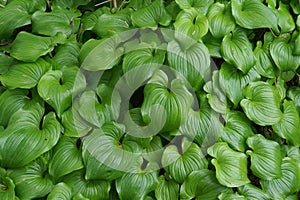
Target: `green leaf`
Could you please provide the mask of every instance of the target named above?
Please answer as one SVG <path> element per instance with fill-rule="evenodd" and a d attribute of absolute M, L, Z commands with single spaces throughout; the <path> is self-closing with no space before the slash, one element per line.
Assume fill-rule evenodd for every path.
<path fill-rule="evenodd" d="M 58 33 L 61 32 L 68 36 L 72 34 L 77 32 L 79 28 L 79 20 L 77 17 L 81 16 L 79 12 L 75 12 L 65 9 L 66 10 L 60 9 L 59 11 L 55 10 L 51 12 L 43 12 L 39 11 L 35 12 L 32 16 L 32 33 L 42 35 L 50 36 L 54 36 Z"/>
<path fill-rule="evenodd" d="M 241 101 L 241 105 L 247 117 L 252 121 L 259 125 L 264 126 L 269 125 L 273 125 L 277 123 L 282 119 L 283 115 L 279 107 L 280 105 L 280 97 L 277 90 L 272 86 L 268 83 L 260 81 L 255 82 L 251 82 L 245 89 L 244 87 L 243 93 L 246 98 Z"/>
<path fill-rule="evenodd" d="M 202 39 L 202 40 L 207 48 L 208 48 L 209 52 L 211 57 L 218 58 L 222 58 L 221 51 L 221 46 L 222 38 L 217 39 L 212 36 L 210 32 L 208 32 Z M 212 65 L 212 66 L 216 67 L 213 65 Z"/>
<path fill-rule="evenodd" d="M 140 171 L 142 172 L 134 172 L 126 173 L 120 178 L 116 180 L 116 188 L 120 198 L 120 200 L 140 200 L 145 198 L 147 194 L 151 192 L 152 191 L 154 191 L 157 186 L 158 180 L 157 173 L 156 171 L 150 172 L 144 171 Z"/>
<path fill-rule="evenodd" d="M 47 54 L 53 51 L 54 47 L 58 44 L 64 43 L 66 39 L 66 36 L 61 33 L 56 34 L 55 36 L 49 37 L 45 37 L 34 35 L 30 33 L 24 31 L 20 31 L 22 32 L 19 32 L 16 38 L 13 42 L 11 48 L 10 55 L 15 58 L 22 61 L 27 62 L 35 62 L 38 58 Z"/>
<path fill-rule="evenodd" d="M 82 5 L 86 5 L 92 0 L 53 0 L 52 3 L 52 9 L 55 10 L 60 10 L 66 8 L 72 8 L 76 9 L 78 6 Z"/>
<path fill-rule="evenodd" d="M 60 182 L 54 186 L 52 190 L 47 197 L 47 200 L 58 200 L 56 199 L 63 200 L 71 200 L 72 195 L 72 191 L 70 186 L 62 182 Z"/>
<path fill-rule="evenodd" d="M 144 101 L 141 108 L 141 112 L 144 120 L 146 123 L 150 123 L 152 117 L 160 116 L 161 124 L 163 127 L 161 131 L 165 132 L 173 130 L 179 127 L 187 118 L 188 112 L 191 107 L 192 102 L 193 98 L 191 94 L 187 89 L 184 84 L 182 80 L 178 78 L 171 81 L 170 88 L 168 88 L 169 82 L 168 78 L 166 73 L 161 70 L 158 70 L 149 81 L 144 90 Z"/>
<path fill-rule="evenodd" d="M 219 72 L 219 82 L 222 89 L 226 94 L 227 97 L 233 102 L 234 106 L 238 106 L 239 102 L 243 99 L 242 89 L 250 82 L 257 81 L 260 79 L 260 75 L 256 72 L 254 68 L 251 68 L 248 72 L 244 74 L 236 68 L 228 63 L 224 62 L 221 66 L 221 68 Z"/>
<path fill-rule="evenodd" d="M 119 43 L 118 39 L 115 38 L 117 37 L 112 37 L 114 38 L 99 40 L 94 40 L 92 39 L 85 43 L 82 47 L 79 53 L 79 59 L 81 63 L 81 68 L 91 71 L 95 71 L 111 69 L 113 67 L 120 61 L 120 56 L 124 53 L 122 47 L 119 47 Z"/>
<path fill-rule="evenodd" d="M 37 158 L 44 153 L 53 148 L 58 141 L 60 134 L 61 128 L 59 122 L 56 120 L 55 113 L 51 112 L 44 116 L 44 108 L 39 104 L 37 103 L 32 105 L 28 108 L 22 108 L 13 114 L 10 119 L 9 123 L 7 127 L 0 136 L 0 151 L 1 165 L 4 167 L 14 168 L 21 167 L 29 163 Z"/>
<path fill-rule="evenodd" d="M 240 195 L 236 193 L 232 194 L 228 193 L 221 193 L 218 197 L 219 200 L 246 200 L 248 199 L 244 196 Z"/>
<path fill-rule="evenodd" d="M 221 140 L 227 142 L 231 148 L 232 148 L 237 151 L 243 152 L 247 149 L 246 144 L 246 139 L 249 137 L 254 135 L 254 133 L 252 129 L 251 123 L 248 119 L 242 112 L 236 111 L 231 111 L 225 115 L 225 123 L 224 131 L 221 136 Z"/>
<path fill-rule="evenodd" d="M 295 55 L 293 51 L 293 41 L 289 42 L 289 37 L 285 38 L 279 37 L 275 39 L 274 40 L 270 46 L 270 52 L 273 59 L 277 67 L 282 71 L 296 70 L 299 66 L 300 64 L 300 57 L 299 55 Z"/>
<path fill-rule="evenodd" d="M 18 61 L 11 57 L 4 54 L 5 53 L 0 52 L 0 75 L 3 74 L 4 74 L 8 71 L 11 66 L 17 64 L 18 62 Z"/>
<path fill-rule="evenodd" d="M 248 199 L 246 200 L 270 200 L 271 198 L 268 194 L 255 186 L 250 184 L 247 184 L 238 188 L 239 193 L 243 195 Z"/>
<path fill-rule="evenodd" d="M 8 200 L 12 199 L 12 200 L 16 198 L 15 193 L 15 185 L 13 181 L 10 177 L 7 176 L 7 173 L 5 169 L 1 168 L 0 169 L 0 198 L 4 200 Z"/>
<path fill-rule="evenodd" d="M 233 0 L 231 6 L 232 4 L 232 14 L 234 17 L 236 21 L 236 23 L 242 27 L 249 29 L 266 28 L 271 28 L 277 33 L 279 33 L 278 26 L 277 27 L 278 19 L 276 13 L 270 8 L 263 4 L 261 1 L 257 0 Z"/>
<path fill-rule="evenodd" d="M 279 6 L 277 10 L 274 9 L 275 12 L 277 12 L 278 20 L 278 24 L 280 28 L 280 32 L 281 34 L 284 33 L 292 32 L 295 28 L 295 23 L 293 18 L 290 12 L 290 8 L 289 5 L 284 3 L 280 1 L 279 4 Z"/>
<path fill-rule="evenodd" d="M 213 0 L 205 0 L 201 1 L 195 0 L 175 0 L 175 1 L 179 6 L 182 10 L 190 9 L 191 8 L 195 8 L 200 12 L 205 15 L 207 12 L 207 11 L 211 4 L 213 4 Z"/>
<path fill-rule="evenodd" d="M 186 138 L 182 138 L 182 140 L 178 145 L 174 144 L 167 146 L 162 156 L 162 165 L 167 172 L 172 176 L 175 181 L 179 183 L 183 183 L 185 178 L 193 171 L 208 168 L 208 163 L 206 159 L 202 153 L 200 147 L 194 143 L 190 142 Z"/>
<path fill-rule="evenodd" d="M 179 38 L 183 36 L 187 36 L 197 41 L 199 41 L 208 31 L 208 27 L 209 25 L 206 16 L 199 12 L 195 9 L 193 8 L 189 8 L 191 9 L 184 10 L 182 11 L 178 14 L 174 24 L 175 30 L 175 34 L 176 38 Z"/>
<path fill-rule="evenodd" d="M 214 166 L 215 166 L 216 170 L 216 177 L 221 184 L 228 187 L 238 187 L 246 184 L 250 182 L 250 181 L 247 176 L 247 156 L 243 153 L 237 152 L 233 150 L 229 147 L 227 143 L 223 142 L 218 142 L 211 147 L 207 150 L 208 154 L 215 158 L 211 161 Z"/>
<path fill-rule="evenodd" d="M 90 12 L 86 11 L 82 16 L 81 18 L 82 26 L 82 30 L 92 30 L 98 21 L 98 19 L 102 14 L 107 13 L 109 12 L 109 8 L 105 7 L 102 7 L 92 12 Z"/>
<path fill-rule="evenodd" d="M 179 189 L 179 184 L 172 180 L 165 180 L 165 177 L 160 175 L 158 184 L 155 190 L 155 196 L 157 200 L 163 200 L 178 199 Z"/>
<path fill-rule="evenodd" d="M 77 199 L 86 199 L 92 200 L 105 199 L 109 199 L 109 193 L 111 186 L 109 182 L 101 180 L 96 180 L 94 181 L 90 180 L 86 180 L 84 177 L 84 170 L 78 170 L 64 177 L 63 182 L 64 182 L 71 187 L 72 187 L 72 192 L 74 197 L 77 196 Z M 81 198 L 78 198 L 78 196 L 81 196 Z"/>
<path fill-rule="evenodd" d="M 47 172 L 47 162 L 45 158 L 41 157 L 40 158 L 23 168 L 13 170 L 9 172 L 9 176 L 11 177 L 15 184 L 15 191 L 17 196 L 21 199 L 32 199 L 40 197 L 44 197 L 46 195 L 52 190 L 53 186 L 53 184 L 48 173 Z"/>
<path fill-rule="evenodd" d="M 255 65 L 256 61 L 255 57 L 252 50 L 252 46 L 247 37 L 244 31 L 240 30 L 241 29 L 237 29 L 231 33 L 227 34 L 223 39 L 221 46 L 221 52 L 225 61 L 233 65 L 244 73 L 248 73 L 251 68 Z M 255 1 L 257 0 L 252 0 Z"/>
<path fill-rule="evenodd" d="M 235 29 L 235 21 L 231 13 L 231 4 L 227 3 L 227 4 L 217 2 L 215 3 L 209 7 L 208 15 L 207 13 L 207 18 L 209 22 L 209 29 L 211 33 L 214 38 L 222 38 L 226 35 L 228 34 Z"/>
<path fill-rule="evenodd" d="M 300 88 L 295 86 L 291 86 L 293 87 L 290 87 L 287 93 L 287 96 L 291 99 L 292 99 L 295 105 L 299 115 L 300 115 Z"/>
<path fill-rule="evenodd" d="M 83 164 L 81 156 L 81 152 L 76 143 L 78 139 L 64 136 L 62 137 L 61 137 L 58 143 L 54 149 L 54 153 L 52 158 L 49 164 L 49 173 L 53 178 L 58 179 L 58 178 L 84 167 Z"/>
<path fill-rule="evenodd" d="M 181 75 L 186 78 L 186 79 L 196 92 L 204 83 L 204 81 L 208 80 L 211 73 L 210 62 L 210 57 L 207 47 L 202 43 L 195 42 L 188 48 L 181 47 L 183 42 L 178 42 L 174 40 L 169 42 L 167 47 L 168 57 L 168 62 L 170 67 L 174 69 Z"/>
<path fill-rule="evenodd" d="M 163 26 L 168 26 L 170 23 L 172 18 L 171 15 L 166 12 L 164 5 L 162 0 L 156 0 L 148 6 L 140 9 L 132 13 L 131 17 L 133 25 L 143 28 L 157 28 L 158 24 L 159 24 Z"/>
<path fill-rule="evenodd" d="M 300 120 L 299 115 L 296 109 L 296 107 L 293 101 L 289 101 L 285 100 L 283 104 L 284 110 L 283 114 L 283 118 L 276 124 L 275 123 L 272 127 L 274 131 L 275 132 L 281 137 L 285 139 L 292 145 L 299 147 L 300 145 L 300 137 L 299 133 L 300 125 Z"/>
<path fill-rule="evenodd" d="M 38 84 L 38 93 L 44 100 L 46 102 L 53 107 L 59 117 L 61 117 L 62 113 L 69 107 L 71 106 L 72 98 L 85 89 L 86 85 L 85 78 L 83 74 L 79 70 L 77 67 L 72 67 L 70 68 L 66 68 L 62 70 L 51 70 L 44 75 L 40 80 Z"/>
<path fill-rule="evenodd" d="M 180 194 L 180 199 L 192 199 L 194 198 L 198 200 L 204 199 L 207 200 L 213 200 L 217 199 L 218 195 L 223 192 L 231 192 L 230 188 L 228 188 L 220 184 L 216 178 L 216 175 L 214 171 L 206 169 L 201 169 L 203 170 L 197 170 L 192 172 L 185 180 L 181 187 Z"/>
<path fill-rule="evenodd" d="M 2 84 L 6 87 L 10 89 L 20 88 L 25 89 L 30 89 L 36 86 L 38 83 L 40 79 L 45 73 L 51 69 L 51 65 L 49 63 L 42 59 L 38 59 L 35 63 L 21 63 L 10 66 L 9 70 L 4 74 L 0 76 L 0 80 Z"/>
<path fill-rule="evenodd" d="M 276 142 L 271 140 L 265 139 L 262 135 L 258 134 L 255 134 L 257 135 L 248 138 L 247 141 L 248 146 L 253 150 L 247 150 L 246 154 L 250 155 L 251 159 L 251 164 L 250 168 L 253 174 L 258 177 L 264 180 L 269 180 L 281 177 L 282 176 L 281 169 L 281 152 L 280 145 Z"/>
<path fill-rule="evenodd" d="M 299 180 L 300 176 L 300 169 L 295 160 L 287 157 L 282 160 L 281 168 L 282 172 L 282 177 L 277 179 L 269 180 L 261 180 L 260 183 L 262 187 L 262 189 L 268 193 L 272 198 L 273 199 L 282 199 L 290 194 L 292 194 L 300 190 L 300 184 Z"/>

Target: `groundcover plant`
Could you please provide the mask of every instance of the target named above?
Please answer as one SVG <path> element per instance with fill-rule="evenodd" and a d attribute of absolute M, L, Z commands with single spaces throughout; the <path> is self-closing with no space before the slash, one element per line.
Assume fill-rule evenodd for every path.
<path fill-rule="evenodd" d="M 186 200 L 190 199 L 207 200 L 298 200 L 300 196 L 300 67 L 300 0 L 292 0 L 122 0 L 0 0 L 0 200 L 48 199 L 53 200 L 119 200 Z"/>

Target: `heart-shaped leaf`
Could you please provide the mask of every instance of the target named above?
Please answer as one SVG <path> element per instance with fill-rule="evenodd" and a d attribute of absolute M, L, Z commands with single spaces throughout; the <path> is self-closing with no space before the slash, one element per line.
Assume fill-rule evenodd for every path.
<path fill-rule="evenodd" d="M 221 184 L 226 186 L 229 187 L 237 187 L 250 183 L 250 181 L 247 176 L 247 156 L 243 153 L 237 152 L 233 150 L 229 147 L 227 143 L 223 142 L 218 142 L 211 147 L 207 150 L 208 154 L 215 158 L 211 161 L 214 166 L 215 166 L 216 170 L 216 177 Z"/>
<path fill-rule="evenodd" d="M 179 183 L 183 183 L 185 178 L 193 171 L 196 170 L 204 169 L 208 168 L 208 163 L 206 159 L 202 153 L 200 147 L 194 143 L 193 143 L 189 141 L 185 138 L 184 137 L 177 147 L 175 143 L 169 146 L 167 146 L 162 156 L 162 165 L 169 174 L 173 177 L 175 181 Z"/>
<path fill-rule="evenodd" d="M 162 0 L 156 0 L 153 2 L 148 6 L 138 10 L 137 12 L 132 13 L 131 17 L 133 25 L 140 27 L 151 28 L 157 28 L 158 24 L 162 25 L 163 26 L 167 26 L 170 24 L 172 17 L 166 11 Z"/>
<path fill-rule="evenodd" d="M 284 109 L 283 113 L 283 117 L 278 123 L 273 125 L 272 127 L 275 132 L 281 137 L 285 139 L 291 144 L 298 147 L 300 146 L 300 137 L 299 133 L 300 125 L 300 120 L 299 115 L 297 112 L 294 102 L 285 100 L 283 104 Z"/>
<path fill-rule="evenodd" d="M 40 197 L 44 197 L 46 195 L 52 190 L 53 186 L 53 184 L 48 173 L 47 172 L 47 162 L 45 158 L 41 157 L 40 158 L 23 168 L 13 170 L 9 172 L 9 177 L 11 177 L 15 184 L 15 188 L 16 194 L 20 199 L 32 199 Z"/>
<path fill-rule="evenodd" d="M 255 65 L 256 61 L 255 57 L 253 53 L 251 44 L 248 39 L 248 38 L 243 30 L 237 29 L 231 33 L 227 34 L 223 39 L 221 46 L 221 52 L 226 62 L 233 65 L 244 73 L 248 73 L 251 68 Z"/>
<path fill-rule="evenodd" d="M 256 134 L 256 135 L 248 138 L 247 141 L 248 146 L 254 150 L 248 150 L 247 153 L 251 158 L 251 164 L 250 168 L 254 175 L 264 180 L 268 180 L 278 178 L 282 176 L 281 169 L 281 151 L 280 146 L 277 142 L 266 139 L 261 135 L 260 134 Z"/>
<path fill-rule="evenodd" d="M 9 123 L 7 127 L 2 133 L 0 137 L 0 150 L 1 165 L 5 167 L 14 168 L 21 167 L 29 163 L 44 153 L 53 148 L 58 141 L 60 134 L 61 129 L 60 125 L 55 116 L 55 113 L 51 112 L 44 116 L 44 108 L 40 104 L 36 103 L 37 104 L 33 104 L 28 108 L 21 108 L 11 116 Z"/>
<path fill-rule="evenodd" d="M 0 75 L 0 80 L 2 84 L 6 87 L 10 89 L 20 88 L 25 89 L 30 89 L 36 86 L 38 83 L 40 79 L 45 73 L 51 69 L 51 65 L 49 63 L 42 59 L 38 59 L 35 63 L 22 63 L 14 65 L 12 65 L 6 73 L 2 75 Z"/>
<path fill-rule="evenodd" d="M 158 184 L 155 190 L 155 196 L 157 199 L 158 200 L 163 200 L 178 199 L 179 189 L 179 184 L 172 180 L 168 181 L 169 180 L 165 180 L 164 176 L 160 176 L 158 182 Z"/>
<path fill-rule="evenodd" d="M 49 164 L 49 174 L 56 179 L 79 169 L 83 168 L 83 165 L 81 156 L 81 152 L 77 146 L 77 139 L 72 138 L 63 136 L 64 137 L 61 137 L 58 143 L 54 149 L 54 153 L 52 158 Z"/>
<path fill-rule="evenodd" d="M 248 29 L 265 28 L 272 28 L 275 32 L 279 33 L 278 26 L 277 27 L 278 19 L 276 13 L 270 8 L 263 4 L 261 1 L 257 0 L 233 0 L 231 6 L 232 4 L 232 15 L 233 15 L 235 19 L 237 24 L 243 27 Z"/>
<path fill-rule="evenodd" d="M 246 98 L 241 101 L 241 105 L 245 113 L 249 119 L 259 125 L 264 126 L 269 125 L 273 125 L 277 123 L 282 119 L 283 115 L 279 107 L 280 103 L 280 97 L 277 90 L 272 86 L 268 83 L 260 81 L 255 82 L 251 82 L 245 89 L 244 87 L 243 93 Z"/>
<path fill-rule="evenodd" d="M 224 131 L 221 136 L 222 141 L 224 141 L 228 143 L 231 148 L 238 151 L 243 152 L 247 149 L 246 144 L 246 139 L 249 137 L 254 135 L 254 133 L 252 129 L 251 123 L 247 117 L 241 112 L 237 111 L 232 111 L 228 113 L 227 113 L 225 117 L 225 120 L 226 124 L 224 128 Z"/>
<path fill-rule="evenodd" d="M 70 200 L 72 196 L 72 191 L 70 186 L 62 182 L 61 182 L 54 186 L 52 190 L 47 197 L 47 200 L 58 200 L 56 199 L 65 200 Z"/>
<path fill-rule="evenodd" d="M 69 107 L 71 106 L 72 98 L 85 89 L 86 85 L 85 78 L 83 74 L 79 70 L 77 67 L 72 67 L 70 68 L 65 68 L 62 70 L 52 70 L 46 73 L 40 80 L 38 84 L 38 92 L 41 97 L 50 105 L 54 108 L 58 116 L 61 117 L 62 113 Z"/>
<path fill-rule="evenodd" d="M 13 42 L 11 48 L 10 55 L 15 58 L 22 61 L 27 62 L 35 62 L 38 58 L 47 54 L 53 51 L 54 47 L 58 44 L 64 43 L 66 39 L 65 35 L 61 33 L 56 34 L 55 36 L 49 37 L 45 37 L 34 35 L 30 33 L 24 31 L 20 31 L 22 32 L 19 32 L 16 38 Z"/>
<path fill-rule="evenodd" d="M 222 38 L 226 35 L 228 34 L 235 29 L 235 21 L 231 13 L 231 4 L 227 3 L 227 4 L 217 2 L 210 6 L 209 9 L 207 16 L 209 23 L 209 29 L 211 33 L 214 38 Z"/>
<path fill-rule="evenodd" d="M 194 198 L 198 200 L 198 199 L 213 200 L 217 199 L 218 195 L 223 192 L 229 192 L 232 190 L 220 184 L 216 178 L 216 176 L 215 172 L 207 169 L 201 169 L 203 170 L 198 170 L 194 171 L 186 178 L 181 187 L 180 194 L 180 199 L 192 199 Z"/>

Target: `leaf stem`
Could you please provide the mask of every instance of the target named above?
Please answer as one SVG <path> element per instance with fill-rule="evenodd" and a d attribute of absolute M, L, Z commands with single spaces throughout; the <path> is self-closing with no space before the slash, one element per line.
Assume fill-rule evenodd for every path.
<path fill-rule="evenodd" d="M 101 2 L 95 5 L 95 7 L 102 5 L 106 3 L 112 2 L 110 1 L 112 0 L 107 0 L 102 2 Z"/>

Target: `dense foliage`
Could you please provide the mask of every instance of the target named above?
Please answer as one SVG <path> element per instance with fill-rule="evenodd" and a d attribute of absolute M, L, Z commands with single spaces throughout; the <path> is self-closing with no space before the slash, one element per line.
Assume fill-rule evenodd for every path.
<path fill-rule="evenodd" d="M 126 1 L 70 0 L 2 0 L 0 4 L 0 200 L 24 199 L 101 200 L 173 200 L 182 199 L 229 200 L 233 199 L 262 200 L 298 200 L 300 196 L 300 37 L 300 0 L 294 0 L 164 0 L 130 0 Z"/>

